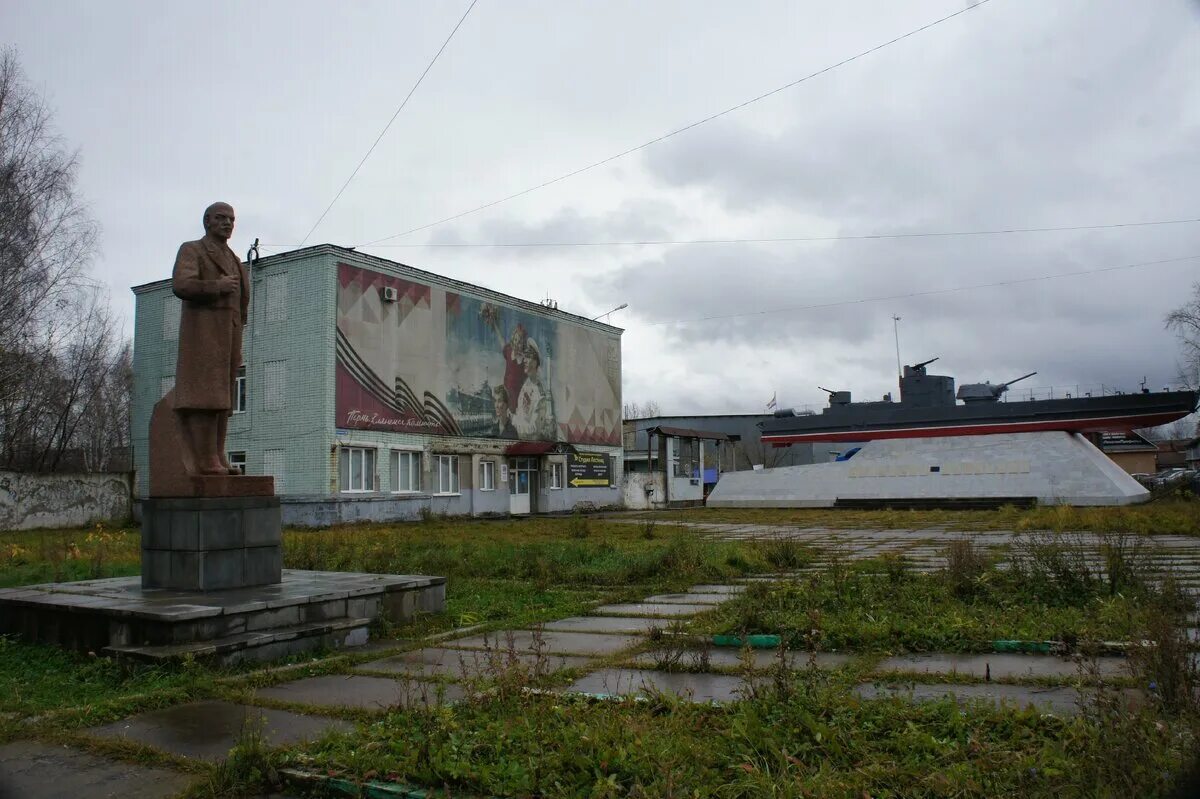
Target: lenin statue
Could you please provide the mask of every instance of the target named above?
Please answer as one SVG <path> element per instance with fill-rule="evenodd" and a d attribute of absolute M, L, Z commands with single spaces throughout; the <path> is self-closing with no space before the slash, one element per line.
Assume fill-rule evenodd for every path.
<path fill-rule="evenodd" d="M 172 281 L 173 293 L 182 300 L 174 394 L 174 410 L 178 416 L 185 463 L 190 461 L 192 473 L 203 475 L 228 475 L 241 473 L 226 459 L 225 444 L 228 419 L 232 411 L 237 373 L 242 363 L 242 340 L 249 304 L 249 279 L 241 261 L 228 246 L 235 224 L 234 208 L 219 201 L 209 206 L 203 215 L 204 237 L 181 245 L 174 265 Z"/>

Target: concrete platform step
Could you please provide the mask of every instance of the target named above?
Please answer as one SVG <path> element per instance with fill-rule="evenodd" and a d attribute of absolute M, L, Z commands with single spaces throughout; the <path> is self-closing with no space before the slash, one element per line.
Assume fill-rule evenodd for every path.
<path fill-rule="evenodd" d="M 337 649 L 364 645 L 368 642 L 370 618 L 342 618 L 318 622 L 311 622 L 231 635 L 211 640 L 145 646 L 117 645 L 104 648 L 104 654 L 152 662 L 180 660 L 188 656 L 223 665 L 230 665 L 244 661 L 264 661 L 320 648 Z"/>

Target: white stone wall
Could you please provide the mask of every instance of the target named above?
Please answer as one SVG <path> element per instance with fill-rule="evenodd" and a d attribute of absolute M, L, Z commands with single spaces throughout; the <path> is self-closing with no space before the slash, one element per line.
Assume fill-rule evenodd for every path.
<path fill-rule="evenodd" d="M 89 525 L 99 521 L 124 521 L 131 516 L 132 474 L 88 473 L 29 473 L 0 471 L 0 530 L 22 530 L 42 528 L 75 527 Z"/>
<path fill-rule="evenodd" d="M 1063 432 L 1044 432 L 876 441 L 867 443 L 850 461 L 723 474 L 707 503 L 715 507 L 830 507 L 838 499 L 877 499 L 1035 497 L 1040 504 L 1121 505 L 1148 500 L 1150 494 L 1123 470 L 1081 436 Z"/>

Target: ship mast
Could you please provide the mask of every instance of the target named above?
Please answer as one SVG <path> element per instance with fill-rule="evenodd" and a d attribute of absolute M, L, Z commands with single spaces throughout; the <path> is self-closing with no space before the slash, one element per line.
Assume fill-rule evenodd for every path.
<path fill-rule="evenodd" d="M 893 313 L 892 318 L 894 325 L 895 347 L 896 351 L 897 373 L 899 378 L 903 376 L 900 355 L 898 333 L 898 323 L 902 318 L 894 314 Z"/>

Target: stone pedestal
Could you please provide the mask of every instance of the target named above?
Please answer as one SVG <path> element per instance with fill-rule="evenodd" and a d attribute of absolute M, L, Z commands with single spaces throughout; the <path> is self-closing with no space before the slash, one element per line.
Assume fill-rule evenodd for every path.
<path fill-rule="evenodd" d="M 189 591 L 206 591 L 275 584 L 280 583 L 282 568 L 280 503 L 276 496 L 222 497 L 150 498 L 143 502 L 142 541 L 142 588 L 160 588 Z"/>

